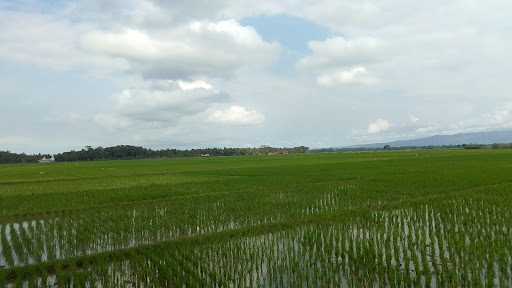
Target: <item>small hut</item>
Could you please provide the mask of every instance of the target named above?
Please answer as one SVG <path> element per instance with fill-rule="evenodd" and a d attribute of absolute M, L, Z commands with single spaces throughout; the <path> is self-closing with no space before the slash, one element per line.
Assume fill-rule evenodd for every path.
<path fill-rule="evenodd" d="M 55 162 L 55 158 L 54 160 L 53 156 L 49 158 L 48 158 L 45 156 L 37 162 L 42 163 L 51 163 Z"/>

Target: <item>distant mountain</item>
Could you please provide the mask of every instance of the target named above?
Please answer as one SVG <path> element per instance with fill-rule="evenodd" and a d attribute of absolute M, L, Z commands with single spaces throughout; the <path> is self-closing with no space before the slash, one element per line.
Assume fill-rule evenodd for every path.
<path fill-rule="evenodd" d="M 363 148 L 370 149 L 381 148 L 387 145 L 394 147 L 413 147 L 436 146 L 462 145 L 465 144 L 477 144 L 482 145 L 500 143 L 512 143 L 512 130 L 508 130 L 506 131 L 494 131 L 486 132 L 464 133 L 449 135 L 437 135 L 429 137 L 410 140 L 402 140 L 384 143 L 379 143 L 353 146 L 349 148 Z"/>

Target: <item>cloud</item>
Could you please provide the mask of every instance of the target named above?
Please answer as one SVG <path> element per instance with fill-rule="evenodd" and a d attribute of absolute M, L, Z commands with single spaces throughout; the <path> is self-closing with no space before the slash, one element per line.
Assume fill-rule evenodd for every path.
<path fill-rule="evenodd" d="M 375 134 L 383 132 L 389 130 L 392 126 L 388 120 L 382 119 L 380 118 L 376 120 L 370 123 L 369 122 L 368 128 L 367 130 L 369 134 Z"/>
<path fill-rule="evenodd" d="M 322 86 L 329 87 L 351 84 L 370 85 L 378 83 L 380 79 L 371 75 L 365 65 L 370 65 L 378 60 L 379 50 L 383 45 L 380 40 L 373 38 L 358 38 L 349 40 L 343 37 L 333 37 L 322 41 L 315 41 L 308 43 L 312 53 L 299 61 L 297 66 L 300 70 L 310 72 L 317 75 L 317 83 Z"/>
<path fill-rule="evenodd" d="M 417 123 L 421 120 L 419 118 L 412 114 L 409 114 L 409 121 L 412 123 Z"/>
<path fill-rule="evenodd" d="M 351 68 L 347 70 L 336 70 L 331 72 L 327 72 L 318 76 L 317 78 L 317 82 L 319 85 L 329 87 L 339 85 L 353 84 L 370 85 L 378 83 L 379 80 L 370 76 L 366 68 L 361 66 L 357 66 Z"/>
<path fill-rule="evenodd" d="M 262 124 L 265 120 L 264 115 L 254 110 L 250 110 L 244 107 L 235 105 L 225 109 L 221 110 L 217 110 L 211 111 L 208 118 L 211 122 L 224 124 L 235 125 L 258 125 Z"/>
<path fill-rule="evenodd" d="M 228 77 L 241 67 L 250 67 L 254 68 L 269 65 L 279 53 L 280 49 L 278 44 L 265 42 L 252 27 L 241 26 L 236 20 L 225 20 L 216 22 L 206 21 L 195 21 L 170 28 L 147 31 L 136 29 L 123 29 L 115 31 L 92 31 L 85 34 L 81 37 L 82 48 L 97 54 L 125 60 L 130 66 L 131 71 L 147 78 L 166 79 L 186 79 L 198 77 Z"/>
<path fill-rule="evenodd" d="M 74 23 L 68 19 L 61 19 L 54 15 L 31 12 L 12 11 L 8 10 L 4 11 L 0 10 L 0 55 L 0 59 L 36 65 L 47 68 L 59 70 L 66 70 L 73 69 L 78 70 L 93 71 L 98 74 L 103 74 L 112 71 L 121 71 L 127 68 L 125 62 L 99 55 L 94 55 L 82 50 L 77 37 L 94 28 L 88 23 Z"/>
<path fill-rule="evenodd" d="M 383 49 L 383 44 L 381 40 L 374 38 L 367 37 L 363 38 L 348 39 L 343 37 L 334 37 L 321 41 L 313 41 L 309 43 L 312 54 L 300 60 L 299 65 L 300 66 L 305 69 L 318 68 L 322 69 L 331 67 L 348 66 L 358 65 L 371 62 L 378 60 L 380 49 Z"/>
<path fill-rule="evenodd" d="M 165 79 L 191 79 L 199 77 L 231 77 L 236 70 L 243 68 L 257 69 L 272 64 L 281 51 L 279 44 L 265 42 L 252 27 L 242 25 L 235 19 L 211 20 L 182 20 L 178 22 L 167 22 L 160 26 L 147 26 L 146 20 L 133 20 L 132 17 L 151 18 L 153 14 L 165 15 L 166 11 L 150 1 L 128 1 L 125 8 L 121 5 L 89 4 L 82 2 L 68 5 L 51 13 L 42 13 L 36 9 L 10 9 L 0 10 L 0 59 L 14 60 L 51 69 L 83 71 L 101 76 L 119 72 L 128 72 L 148 78 Z M 118 20 L 101 18 L 109 11 L 117 15 Z"/>
<path fill-rule="evenodd" d="M 123 31 L 115 32 L 94 31 L 88 32 L 81 37 L 82 46 L 92 51 L 99 52 L 112 56 L 143 61 L 146 60 L 158 59 L 159 57 L 163 57 L 163 49 L 180 49 L 176 43 L 173 47 L 172 43 L 167 44 L 168 47 L 152 38 L 142 31 L 131 29 L 124 29 Z"/>
<path fill-rule="evenodd" d="M 355 129 L 352 134 L 352 141 L 359 143 L 375 143 L 391 141 L 402 139 L 412 139 L 427 136 L 429 136 L 434 133 L 443 134 L 442 126 L 437 123 L 423 122 L 418 118 L 412 118 L 410 113 L 408 118 L 402 115 L 404 117 L 397 117 L 392 121 L 381 118 L 377 119 L 374 121 L 370 122 L 365 130 L 361 129 Z"/>
<path fill-rule="evenodd" d="M 10 9 L 0 12 L 0 59 L 31 65 L 35 64 L 49 70 L 62 70 L 113 79 L 119 90 L 93 115 L 87 115 L 78 109 L 68 113 L 72 118 L 59 115 L 52 121 L 45 120 L 45 124 L 55 124 L 61 122 L 73 123 L 84 127 L 93 123 L 116 133 L 136 129 L 149 129 L 143 137 L 159 135 L 173 129 L 182 130 L 199 125 L 256 125 L 264 122 L 263 114 L 243 107 L 224 90 L 222 84 L 236 76 L 239 70 L 248 71 L 266 69 L 280 53 L 280 44 L 265 42 L 252 27 L 242 25 L 235 19 L 195 19 L 181 15 L 175 19 L 167 18 L 169 12 L 156 2 L 131 0 L 105 3 L 98 1 L 78 1 L 51 13 L 40 13 L 43 7 L 31 9 Z M 112 17 L 105 17 L 109 13 Z"/>
<path fill-rule="evenodd" d="M 181 80 L 177 81 L 167 80 L 154 80 L 152 81 L 143 81 L 135 86 L 124 90 L 113 97 L 113 110 L 108 114 L 100 113 L 94 120 L 99 124 L 111 128 L 120 129 L 127 128 L 136 124 L 143 124 L 155 127 L 156 126 L 168 127 L 177 125 L 183 117 L 190 117 L 206 110 L 215 104 L 222 103 L 229 99 L 227 95 L 214 89 L 213 85 L 204 80 L 186 81 Z"/>
<path fill-rule="evenodd" d="M 198 80 L 189 82 L 180 80 L 177 83 L 181 90 L 185 91 L 189 91 L 198 89 L 211 90 L 213 89 L 213 86 L 209 83 L 206 82 L 202 80 Z"/>
<path fill-rule="evenodd" d="M 461 132 L 482 131 L 487 131 L 495 129 L 512 129 L 512 102 L 505 102 L 500 104 L 492 110 L 485 113 L 479 115 L 475 115 L 454 123 L 448 126 L 449 131 Z"/>
<path fill-rule="evenodd" d="M 483 122 L 489 124 L 493 126 L 497 126 L 505 128 L 512 127 L 512 102 L 509 102 L 502 105 L 499 106 L 501 106 L 491 113 L 485 114 L 484 117 L 487 121 L 484 120 Z"/>
<path fill-rule="evenodd" d="M 419 138 L 434 135 L 445 135 L 474 132 L 479 132 L 508 129 L 512 128 L 512 102 L 505 102 L 488 112 L 481 114 L 471 113 L 466 119 L 448 124 L 443 123 L 442 119 L 435 121 L 424 121 L 412 114 L 408 114 L 408 118 L 402 117 L 401 121 L 397 120 L 392 124 L 389 120 L 378 119 L 370 123 L 365 131 L 359 130 L 354 131 L 352 138 L 357 142 L 365 143 Z"/>
<path fill-rule="evenodd" d="M 215 89 L 214 85 L 205 80 L 186 81 L 182 80 L 145 80 L 128 89 L 112 97 L 113 107 L 111 111 L 96 114 L 93 119 L 95 123 L 110 130 L 127 131 L 134 128 L 149 129 L 157 131 L 165 131 L 171 128 L 190 126 L 215 124 L 240 126 L 259 125 L 263 123 L 265 119 L 264 115 L 256 111 L 232 103 L 231 97 Z"/>

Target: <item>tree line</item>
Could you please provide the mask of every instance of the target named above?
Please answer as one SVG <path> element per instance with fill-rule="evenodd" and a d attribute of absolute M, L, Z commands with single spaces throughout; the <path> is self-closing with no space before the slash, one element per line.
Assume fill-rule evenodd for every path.
<path fill-rule="evenodd" d="M 53 155 L 55 161 L 60 162 L 86 161 L 103 160 L 143 159 L 158 158 L 168 158 L 210 156 L 244 156 L 267 155 L 292 154 L 300 154 L 308 152 L 316 153 L 325 152 L 362 151 L 391 150 L 426 149 L 512 149 L 512 144 L 495 144 L 487 145 L 466 144 L 462 145 L 452 145 L 420 147 L 403 147 L 365 148 L 328 148 L 311 150 L 307 147 L 303 146 L 288 148 L 279 148 L 267 146 L 263 146 L 258 148 L 218 148 L 192 149 L 181 150 L 177 149 L 168 149 L 154 150 L 138 146 L 124 145 L 119 145 L 111 147 L 98 147 L 94 148 L 89 146 L 77 151 L 74 150 Z M 51 158 L 52 155 L 46 154 L 36 154 L 14 153 L 7 151 L 0 151 L 0 164 L 19 163 L 35 163 L 44 158 Z"/>
<path fill-rule="evenodd" d="M 304 146 L 289 148 L 278 148 L 266 146 L 258 148 L 216 148 L 194 149 L 185 150 L 173 149 L 154 150 L 138 146 L 124 145 L 102 148 L 104 147 L 94 147 L 88 146 L 81 150 L 77 151 L 70 151 L 61 153 L 54 155 L 55 161 L 60 162 L 83 161 L 106 160 L 140 159 L 157 158 L 167 158 L 209 156 L 239 156 L 262 155 L 292 154 L 303 153 L 307 152 L 309 148 Z"/>
<path fill-rule="evenodd" d="M 23 153 L 20 154 L 16 153 L 12 153 L 8 151 L 0 151 L 0 163 L 35 163 L 44 158 L 45 157 L 50 158 L 51 156 L 52 155 L 36 154 L 32 155 L 28 155 Z"/>
<path fill-rule="evenodd" d="M 138 146 L 124 145 L 109 147 L 98 147 L 94 148 L 89 146 L 77 151 L 74 150 L 60 153 L 53 155 L 55 161 L 60 162 L 86 161 L 103 160 L 112 160 L 162 158 L 166 158 L 210 156 L 240 156 L 263 155 L 294 154 L 305 153 L 310 149 L 304 146 L 289 148 L 277 148 L 268 146 L 264 146 L 257 148 L 216 148 L 194 149 L 183 150 L 175 149 L 170 149 L 154 150 Z M 49 159 L 52 155 L 46 154 L 32 154 L 34 155 L 12 153 L 8 151 L 0 151 L 0 164 L 17 163 L 35 163 L 44 158 Z"/>

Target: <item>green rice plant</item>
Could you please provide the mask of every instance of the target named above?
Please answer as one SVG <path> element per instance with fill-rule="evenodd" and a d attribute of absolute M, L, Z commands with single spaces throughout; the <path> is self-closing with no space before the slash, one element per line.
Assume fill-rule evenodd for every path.
<path fill-rule="evenodd" d="M 7 276 L 5 272 L 1 270 L 0 271 L 0 287 L 6 287 L 7 285 Z"/>
<path fill-rule="evenodd" d="M 0 238 L 2 245 L 2 255 L 6 262 L 7 267 L 12 267 L 16 264 L 15 263 L 12 253 L 12 247 L 9 242 L 7 238 L 7 225 L 2 225 L 0 232 Z"/>

